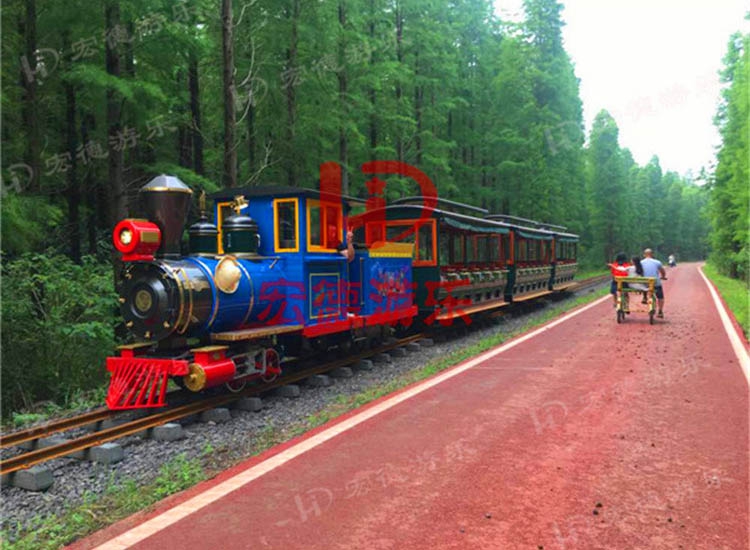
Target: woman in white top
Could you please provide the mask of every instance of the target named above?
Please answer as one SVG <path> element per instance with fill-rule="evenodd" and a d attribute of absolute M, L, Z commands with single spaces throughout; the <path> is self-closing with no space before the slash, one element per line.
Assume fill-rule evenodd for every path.
<path fill-rule="evenodd" d="M 641 264 L 640 258 L 637 256 L 633 256 L 631 262 L 631 264 L 628 268 L 628 277 L 633 277 L 637 276 L 642 277 L 644 274 L 643 268 Z M 643 304 L 647 303 L 647 295 L 648 285 L 643 283 L 629 283 L 629 287 L 633 289 L 638 290 L 644 291 L 643 293 L 642 302 Z"/>

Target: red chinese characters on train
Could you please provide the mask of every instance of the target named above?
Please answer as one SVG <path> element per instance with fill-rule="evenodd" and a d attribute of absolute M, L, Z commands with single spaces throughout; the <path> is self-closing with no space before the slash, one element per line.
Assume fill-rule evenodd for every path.
<path fill-rule="evenodd" d="M 471 300 L 467 298 L 458 299 L 453 295 L 452 291 L 457 288 L 463 286 L 468 286 L 470 283 L 468 279 L 452 281 L 426 281 L 426 285 L 428 292 L 425 304 L 427 306 L 436 306 L 434 311 L 424 321 L 428 326 L 432 325 L 437 320 L 441 326 L 450 326 L 457 317 L 463 319 L 468 326 L 472 321 L 463 308 L 471 305 Z M 446 290 L 446 296 L 439 300 L 436 297 L 441 289 Z"/>

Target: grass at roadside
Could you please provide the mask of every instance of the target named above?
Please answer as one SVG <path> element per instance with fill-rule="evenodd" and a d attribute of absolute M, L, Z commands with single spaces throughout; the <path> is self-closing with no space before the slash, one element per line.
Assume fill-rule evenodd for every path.
<path fill-rule="evenodd" d="M 58 548 L 128 516 L 153 504 L 163 498 L 193 485 L 211 476 L 216 471 L 228 468 L 232 464 L 216 464 L 212 457 L 216 456 L 216 448 L 203 450 L 203 460 L 188 460 L 183 456 L 163 466 L 160 475 L 154 483 L 138 488 L 133 481 L 125 480 L 113 485 L 101 496 L 87 498 L 82 505 L 73 506 L 58 516 L 41 519 L 28 529 L 13 534 L 15 542 L 9 543 L 9 533 L 2 533 L 2 548 L 9 550 L 41 550 Z M 606 288 L 554 307 L 510 333 L 499 332 L 443 357 L 436 359 L 419 369 L 406 373 L 398 378 L 353 395 L 342 395 L 303 421 L 282 429 L 269 426 L 257 434 L 251 448 L 251 454 L 255 455 L 306 432 L 354 409 L 435 374 L 547 322 L 572 309 L 593 301 L 606 294 Z"/>
<path fill-rule="evenodd" d="M 702 268 L 705 274 L 716 286 L 724 300 L 741 326 L 746 337 L 750 337 L 750 314 L 749 291 L 748 286 L 741 280 L 730 278 L 720 274 L 712 264 L 708 263 Z"/>
<path fill-rule="evenodd" d="M 583 280 L 601 275 L 607 274 L 609 271 L 604 267 L 599 268 L 584 268 L 576 273 L 575 278 L 577 280 Z"/>
<path fill-rule="evenodd" d="M 192 486 L 206 478 L 204 470 L 200 460 L 189 460 L 183 454 L 162 466 L 156 479 L 150 485 L 138 487 L 133 480 L 111 481 L 103 495 L 84 495 L 83 503 L 69 508 L 59 515 L 35 519 L 25 531 L 14 533 L 2 532 L 2 548 L 10 550 L 33 550 L 56 549 L 143 509 L 170 495 Z M 16 542 L 10 542 L 11 534 Z"/>
<path fill-rule="evenodd" d="M 75 390 L 66 397 L 62 405 L 51 401 L 46 401 L 38 403 L 31 409 L 15 411 L 2 418 L 2 433 L 27 427 L 33 424 L 85 411 L 100 406 L 104 403 L 107 390 L 107 386 L 105 385 L 99 388 L 87 391 Z"/>

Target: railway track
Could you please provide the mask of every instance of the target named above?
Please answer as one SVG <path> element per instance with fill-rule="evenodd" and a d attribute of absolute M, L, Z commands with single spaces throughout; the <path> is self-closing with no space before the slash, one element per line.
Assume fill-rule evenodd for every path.
<path fill-rule="evenodd" d="M 421 339 L 422 334 L 407 337 L 365 352 L 312 367 L 293 372 L 273 382 L 249 387 L 239 392 L 215 396 L 175 407 L 57 444 L 16 455 L 0 462 L 0 475 L 5 475 L 80 451 L 131 435 L 208 410 L 226 405 L 243 397 L 257 396 L 285 385 L 301 381 L 314 375 L 324 373 L 343 366 L 347 366 L 376 355 Z M 2 441 L 3 448 L 17 445 L 21 443 L 91 424 L 97 421 L 116 416 L 113 412 L 103 409 L 97 409 L 88 413 L 41 426 L 3 436 Z"/>
<path fill-rule="evenodd" d="M 236 393 L 224 394 L 177 406 L 138 418 L 126 421 L 121 424 L 94 432 L 60 443 L 26 452 L 0 461 L 0 474 L 4 475 L 97 446 L 171 422 L 228 404 L 241 398 L 260 395 L 282 386 L 300 381 L 316 374 L 324 373 L 340 367 L 354 364 L 359 361 L 421 339 L 424 335 L 418 334 L 351 356 L 317 366 L 294 371 L 273 382 L 254 385 Z M 0 435 L 0 448 L 4 449 L 110 419 L 115 420 L 129 414 L 109 410 L 105 406 L 83 414 L 50 422 L 39 426 L 6 434 Z M 606 274 L 576 282 L 563 292 L 578 292 L 592 288 L 607 281 L 610 276 Z"/>

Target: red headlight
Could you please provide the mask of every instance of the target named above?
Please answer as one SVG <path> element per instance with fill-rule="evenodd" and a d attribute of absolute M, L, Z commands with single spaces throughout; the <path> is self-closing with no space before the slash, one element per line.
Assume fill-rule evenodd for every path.
<path fill-rule="evenodd" d="M 113 234 L 113 242 L 116 249 L 123 254 L 123 261 L 136 261 L 140 260 L 147 261 L 153 260 L 153 255 L 159 247 L 161 243 L 161 233 L 157 225 L 148 221 L 135 219 L 126 219 L 119 222 L 114 229 Z"/>

